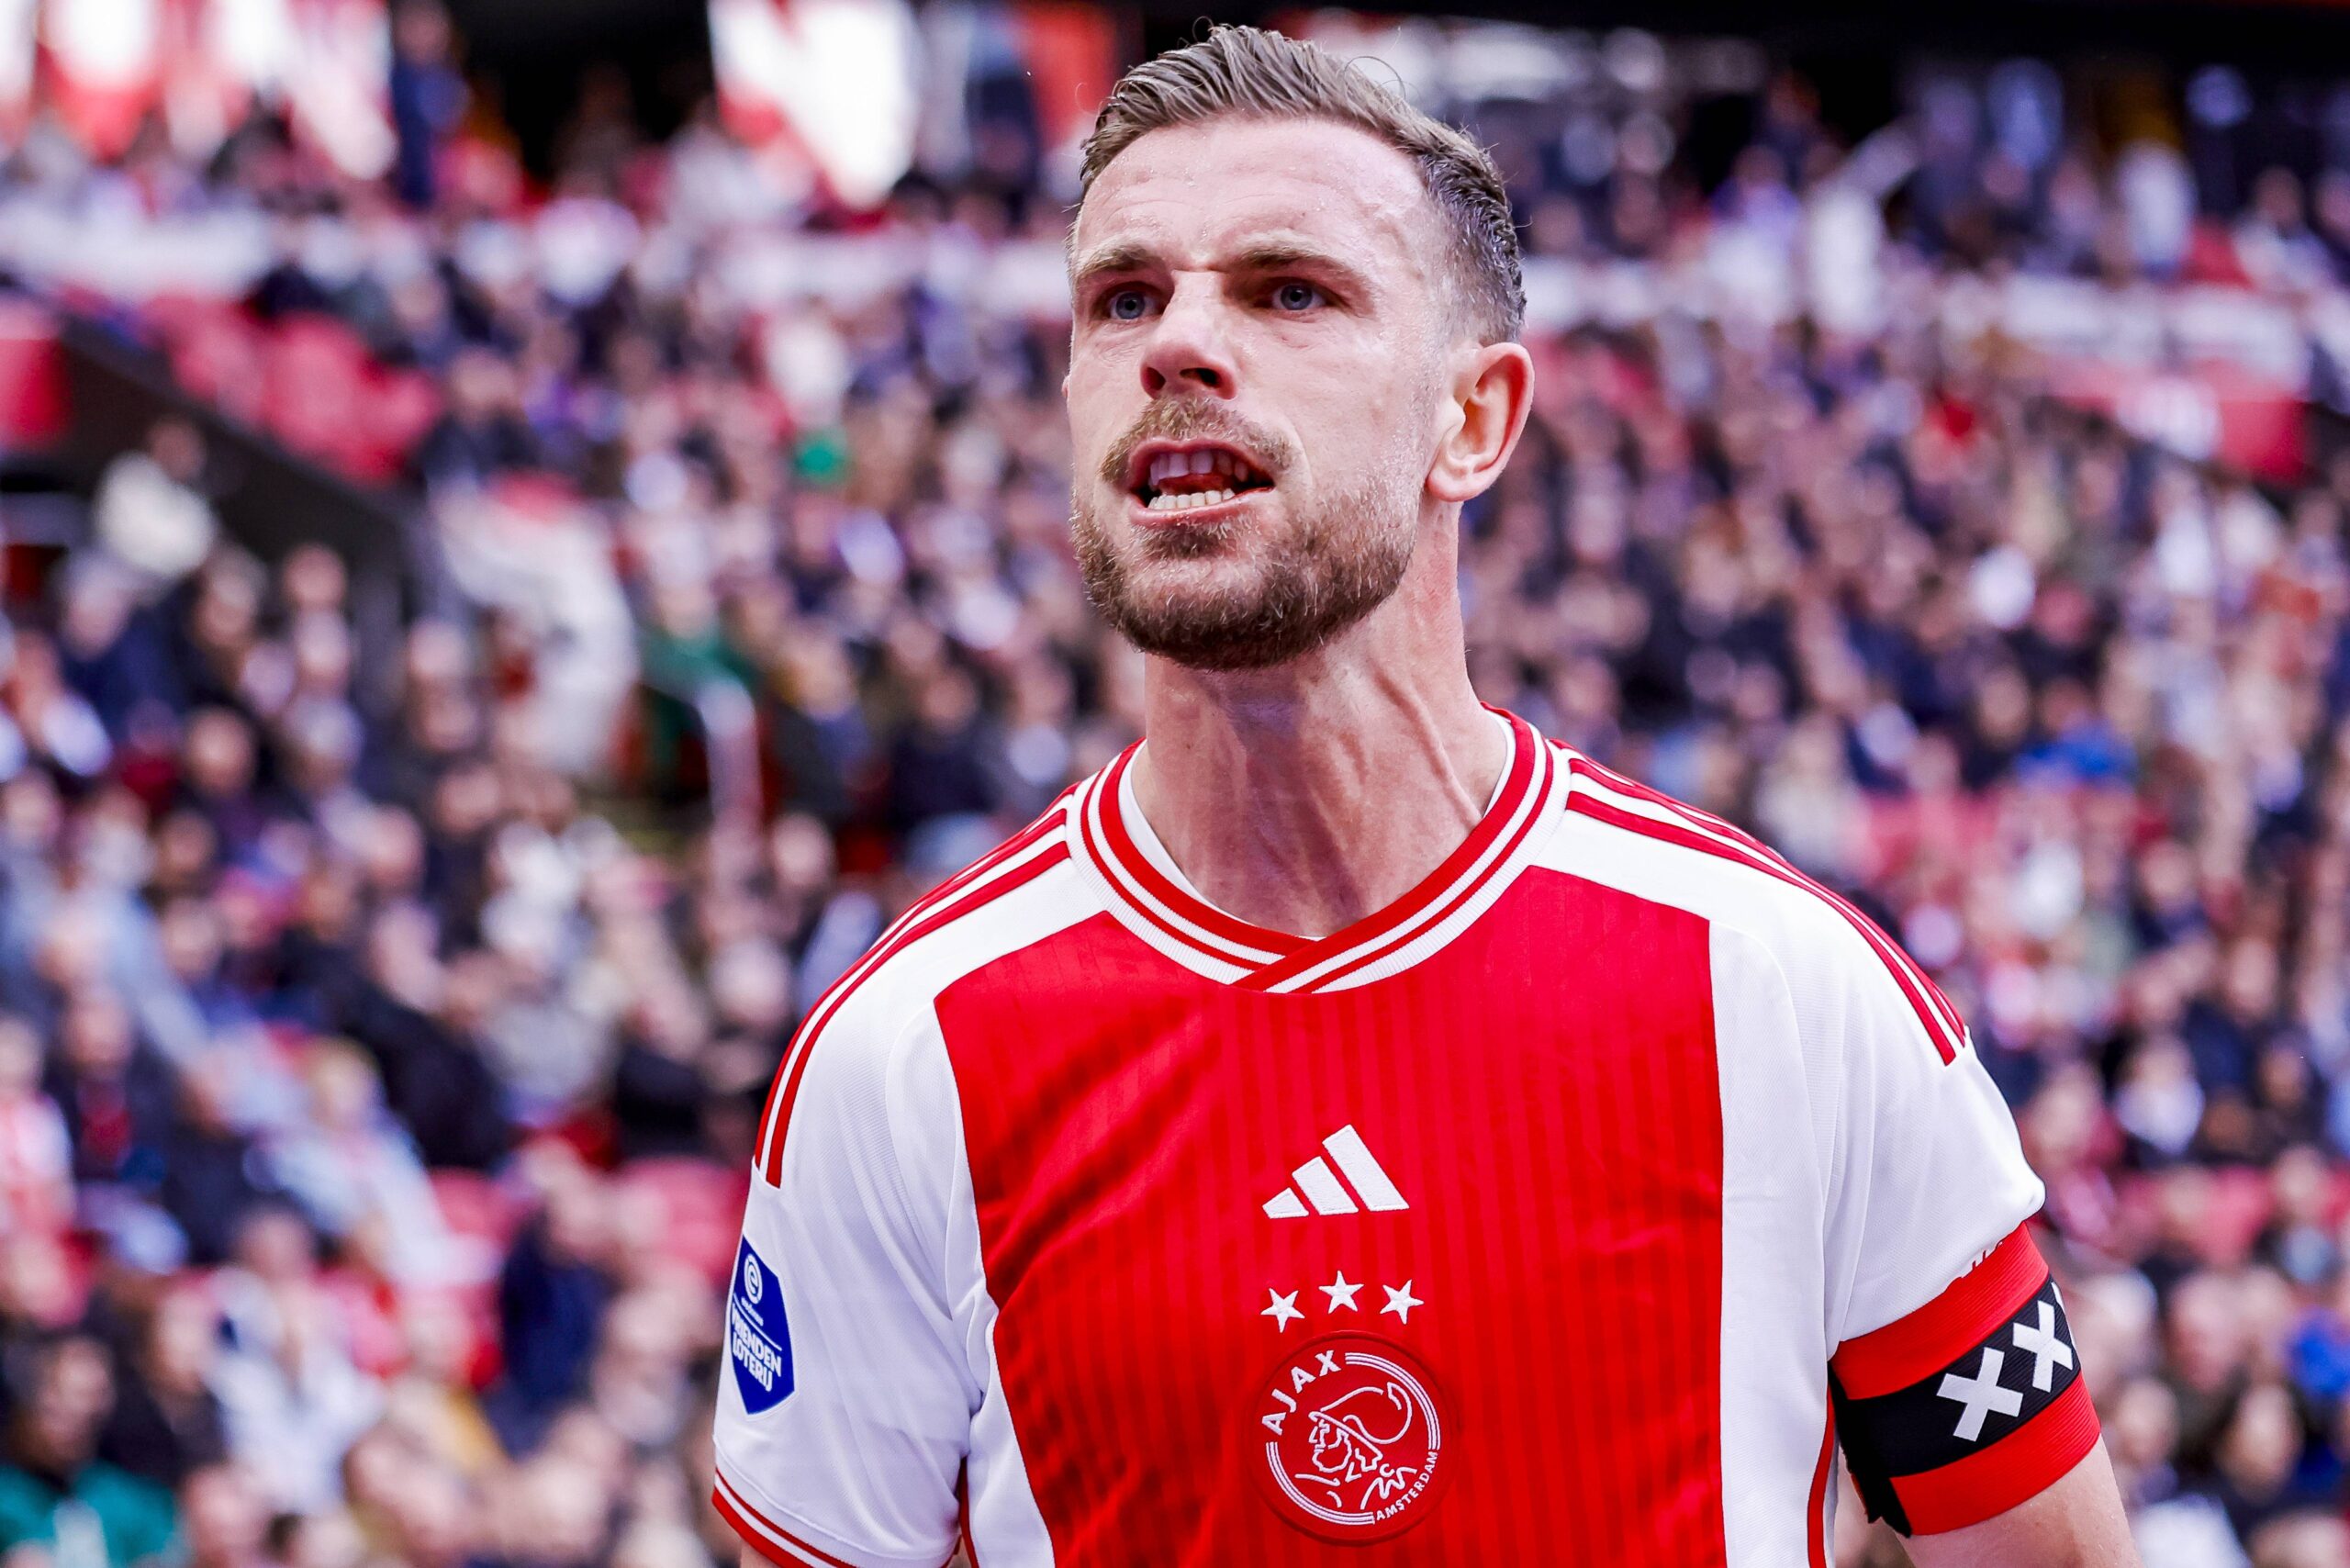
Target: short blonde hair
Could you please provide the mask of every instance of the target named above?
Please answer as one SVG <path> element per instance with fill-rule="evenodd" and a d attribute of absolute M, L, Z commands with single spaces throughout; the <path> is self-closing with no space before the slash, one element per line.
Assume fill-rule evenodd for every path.
<path fill-rule="evenodd" d="M 1524 298 L 1518 239 L 1503 179 L 1485 151 L 1462 132 L 1419 111 L 1396 92 L 1317 46 L 1256 28 L 1226 25 L 1212 28 L 1203 39 L 1135 67 L 1112 90 L 1084 146 L 1079 207 L 1097 177 L 1125 149 L 1152 130 L 1222 118 L 1322 118 L 1364 129 L 1413 160 L 1431 199 L 1449 223 L 1470 321 L 1485 342 L 1515 339 L 1523 324 Z"/>

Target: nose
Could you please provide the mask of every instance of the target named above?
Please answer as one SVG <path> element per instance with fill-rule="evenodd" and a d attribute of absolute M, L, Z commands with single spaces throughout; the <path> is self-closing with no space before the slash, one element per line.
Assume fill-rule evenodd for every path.
<path fill-rule="evenodd" d="M 1237 392 L 1236 366 L 1220 295 L 1211 279 L 1181 279 L 1159 314 L 1140 365 L 1145 392 L 1154 398 L 1172 391 L 1200 392 L 1227 399 Z"/>

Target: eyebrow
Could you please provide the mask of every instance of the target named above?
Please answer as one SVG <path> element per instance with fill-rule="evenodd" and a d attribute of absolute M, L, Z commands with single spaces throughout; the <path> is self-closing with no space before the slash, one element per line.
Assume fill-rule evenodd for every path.
<path fill-rule="evenodd" d="M 1086 286 L 1102 276 L 1142 270 L 1153 258 L 1153 253 L 1147 247 L 1133 242 L 1121 242 L 1097 250 L 1071 265 L 1069 281 L 1072 293 L 1081 292 Z"/>
<path fill-rule="evenodd" d="M 1300 267 L 1328 270 L 1352 276 L 1356 275 L 1354 268 L 1333 252 L 1317 247 L 1288 241 L 1268 241 L 1245 246 L 1233 260 L 1237 269 L 1255 272 L 1270 272 Z"/>
<path fill-rule="evenodd" d="M 1327 250 L 1294 241 L 1269 240 L 1248 244 L 1232 256 L 1220 270 L 1261 274 L 1302 267 L 1328 273 L 1360 289 L 1366 284 L 1360 270 Z M 1158 258 L 1148 246 L 1124 241 L 1101 248 L 1074 263 L 1070 270 L 1070 288 L 1077 295 L 1100 277 L 1145 270 Z"/>

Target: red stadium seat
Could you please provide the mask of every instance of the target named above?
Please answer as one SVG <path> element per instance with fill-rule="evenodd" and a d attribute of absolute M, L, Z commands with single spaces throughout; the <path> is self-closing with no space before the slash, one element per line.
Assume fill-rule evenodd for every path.
<path fill-rule="evenodd" d="M 296 451 L 347 468 L 367 423 L 372 367 L 364 342 L 346 327 L 324 318 L 306 317 L 291 319 L 277 330 L 266 352 L 265 423 L 279 439 Z"/>
<path fill-rule="evenodd" d="M 658 1231 L 658 1249 L 669 1260 L 693 1266 L 716 1282 L 729 1276 L 749 1185 L 748 1170 L 688 1158 L 664 1158 L 638 1161 L 623 1169 L 615 1179 L 626 1199 L 658 1204 L 663 1223 Z"/>
<path fill-rule="evenodd" d="M 471 1170 L 434 1170 L 429 1176 L 444 1223 L 456 1237 L 488 1246 L 500 1255 L 519 1226 L 525 1206 L 519 1197 L 495 1180 Z"/>
<path fill-rule="evenodd" d="M 188 392 L 218 407 L 230 416 L 249 422 L 261 423 L 264 405 L 265 342 L 258 326 L 231 313 L 191 318 L 171 343 L 169 351 L 173 375 Z"/>

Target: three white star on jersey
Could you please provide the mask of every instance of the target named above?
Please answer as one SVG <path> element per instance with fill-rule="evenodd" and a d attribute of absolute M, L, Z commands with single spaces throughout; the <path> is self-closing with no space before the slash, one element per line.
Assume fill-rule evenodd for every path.
<path fill-rule="evenodd" d="M 1944 1375 L 1937 1390 L 1938 1395 L 1962 1406 L 1954 1435 L 1969 1442 L 1979 1441 L 1985 1423 L 1991 1413 L 2012 1417 L 2022 1411 L 2023 1394 L 1998 1385 L 2007 1353 L 1986 1345 L 1975 1376 L 1969 1378 L 1952 1372 Z M 2017 1320 L 2009 1326 L 2013 1350 L 2034 1359 L 2031 1382 L 2036 1391 L 2046 1393 L 2052 1389 L 2057 1367 L 2071 1371 L 2076 1365 L 2075 1352 L 2056 1334 L 2055 1307 L 2047 1302 L 2036 1302 L 2036 1321 Z"/>
<path fill-rule="evenodd" d="M 1363 1282 L 1348 1282 L 1340 1270 L 1331 1284 L 1315 1287 L 1329 1299 L 1325 1315 L 1333 1315 L 1340 1310 L 1361 1312 L 1355 1297 L 1367 1287 Z M 1291 1321 L 1304 1319 L 1306 1313 L 1297 1305 L 1300 1290 L 1283 1294 L 1268 1287 L 1269 1305 L 1259 1314 L 1274 1318 L 1277 1329 L 1284 1331 Z M 1393 1314 L 1407 1326 L 1411 1309 L 1426 1304 L 1412 1294 L 1413 1281 L 1407 1280 L 1401 1287 L 1381 1286 L 1387 1297 L 1387 1304 L 1380 1309 L 1380 1315 Z"/>

